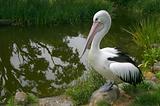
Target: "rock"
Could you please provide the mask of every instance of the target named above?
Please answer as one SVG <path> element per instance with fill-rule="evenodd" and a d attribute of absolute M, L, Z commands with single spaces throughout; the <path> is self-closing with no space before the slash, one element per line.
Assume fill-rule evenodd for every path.
<path fill-rule="evenodd" d="M 157 80 L 157 76 L 156 78 L 155 76 L 151 78 L 151 82 L 152 81 L 156 82 Z"/>
<path fill-rule="evenodd" d="M 154 43 L 156 44 L 151 44 L 151 47 L 154 48 L 160 48 L 160 43 Z"/>
<path fill-rule="evenodd" d="M 115 85 L 113 85 L 110 90 L 106 91 L 103 91 L 102 88 L 103 87 L 101 87 L 92 94 L 89 106 L 97 106 L 97 103 L 101 101 L 106 101 L 106 103 L 111 104 L 112 103 L 119 98 L 119 94 L 120 94 L 119 88 Z"/>
<path fill-rule="evenodd" d="M 18 91 L 15 96 L 14 101 L 15 106 L 18 106 L 16 105 L 21 106 L 73 106 L 73 104 L 70 98 L 62 95 L 60 96 L 49 97 L 41 98 L 38 99 L 38 104 L 37 102 L 35 103 L 29 103 L 28 95 L 26 93 L 22 92 L 20 92 Z"/>
<path fill-rule="evenodd" d="M 43 98 L 39 99 L 39 105 L 37 106 L 73 106 L 73 104 L 71 100 L 67 97 L 63 96 L 54 96 L 56 97 L 51 97 Z"/>
<path fill-rule="evenodd" d="M 153 71 L 160 71 L 160 61 L 156 63 L 155 63 L 152 68 Z"/>
<path fill-rule="evenodd" d="M 17 91 L 19 92 L 16 92 L 14 99 L 14 103 L 17 105 L 26 105 L 27 101 L 27 94 L 23 92 Z"/>
<path fill-rule="evenodd" d="M 149 71 L 148 72 L 144 72 L 144 75 L 145 79 L 150 80 L 155 79 L 155 74 Z"/>

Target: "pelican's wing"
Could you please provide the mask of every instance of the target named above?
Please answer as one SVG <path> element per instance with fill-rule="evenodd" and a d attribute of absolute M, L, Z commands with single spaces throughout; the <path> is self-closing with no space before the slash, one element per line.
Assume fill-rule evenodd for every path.
<path fill-rule="evenodd" d="M 136 64 L 134 60 L 133 62 L 132 58 L 126 54 L 120 51 L 119 49 L 115 48 L 106 48 L 102 50 L 113 54 L 115 55 L 111 56 L 108 56 L 107 61 L 109 61 L 110 64 L 109 65 L 110 70 L 122 80 L 129 83 L 134 84 L 134 85 L 141 82 L 142 80 L 142 74 L 140 70 Z M 108 68 L 108 65 L 107 66 Z"/>
<path fill-rule="evenodd" d="M 142 74 L 138 67 L 137 67 L 133 64 L 128 62 L 124 63 L 116 62 L 114 62 L 109 65 L 110 70 L 122 80 L 128 83 L 136 85 L 135 84 L 142 82 L 140 81 L 142 81 Z"/>
<path fill-rule="evenodd" d="M 107 48 L 100 49 L 104 52 L 109 52 L 114 54 L 119 53 L 119 50 L 117 48 L 105 47 Z"/>

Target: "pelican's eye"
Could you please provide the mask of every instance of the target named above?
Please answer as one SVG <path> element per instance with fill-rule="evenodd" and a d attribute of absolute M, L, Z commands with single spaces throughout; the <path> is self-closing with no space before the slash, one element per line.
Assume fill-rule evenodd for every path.
<path fill-rule="evenodd" d="M 98 21 L 98 18 L 96 18 L 95 21 Z"/>

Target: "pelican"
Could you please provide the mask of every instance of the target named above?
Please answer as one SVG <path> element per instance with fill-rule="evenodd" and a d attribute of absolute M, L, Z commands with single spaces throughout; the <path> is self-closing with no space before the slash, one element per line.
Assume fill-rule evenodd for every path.
<path fill-rule="evenodd" d="M 111 18 L 108 12 L 104 10 L 100 10 L 94 15 L 93 19 L 93 23 L 90 31 L 88 36 L 86 44 L 81 56 L 85 53 L 86 50 L 89 46 L 91 43 L 91 47 L 88 54 L 88 61 L 92 68 L 95 70 L 105 78 L 108 80 L 110 80 L 118 84 L 124 82 L 129 83 L 133 85 L 135 85 L 141 82 L 142 80 L 142 74 L 140 70 L 134 61 L 127 55 L 123 53 L 119 50 L 116 48 L 112 48 L 108 47 L 106 48 L 100 49 L 100 43 L 102 39 L 108 32 L 111 26 Z"/>

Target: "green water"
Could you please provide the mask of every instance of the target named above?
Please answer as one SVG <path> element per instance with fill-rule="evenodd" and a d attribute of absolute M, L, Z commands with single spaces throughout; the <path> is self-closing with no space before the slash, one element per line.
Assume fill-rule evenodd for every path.
<path fill-rule="evenodd" d="M 21 90 L 26 92 L 33 93 L 40 97 L 44 97 L 49 96 L 58 95 L 62 94 L 69 84 L 70 84 L 79 77 L 83 75 L 86 70 L 87 65 L 86 60 L 86 53 L 83 58 L 79 59 L 79 54 L 81 53 L 85 43 L 87 35 L 89 31 L 91 23 L 85 23 L 80 25 L 70 26 L 65 25 L 63 26 L 55 26 L 51 28 L 43 27 L 39 28 L 35 28 L 27 27 L 29 28 L 17 27 L 0 27 L 0 99 L 1 103 L 5 102 L 10 96 L 15 94 L 16 91 Z M 112 20 L 113 24 L 109 33 L 103 40 L 101 46 L 104 47 L 109 46 L 113 47 L 115 46 L 120 48 L 124 51 L 137 58 L 139 56 L 138 49 L 132 41 L 131 35 L 120 29 L 123 28 L 128 28 L 132 22 L 130 18 L 123 18 L 115 15 L 115 19 Z"/>

